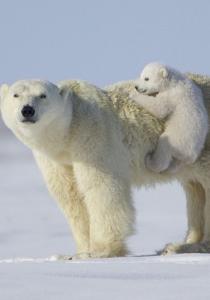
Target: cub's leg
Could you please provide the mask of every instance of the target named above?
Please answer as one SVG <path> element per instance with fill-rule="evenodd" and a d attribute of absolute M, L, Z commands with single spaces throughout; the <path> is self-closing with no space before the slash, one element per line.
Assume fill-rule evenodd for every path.
<path fill-rule="evenodd" d="M 58 204 L 66 217 L 68 222 L 70 226 L 77 245 L 77 255 L 81 255 L 81 253 L 85 253 L 89 252 L 89 220 L 87 210 L 85 205 L 84 200 L 81 194 L 78 190 L 74 177 L 73 170 L 71 167 L 63 167 L 47 159 L 46 157 L 36 153 L 34 153 L 37 162 L 41 170 L 49 191 L 56 200 L 57 200 Z"/>
<path fill-rule="evenodd" d="M 126 250 L 125 240 L 133 231 L 134 215 L 134 211 L 131 200 L 130 189 L 129 183 L 124 179 L 119 177 L 119 175 L 114 175 L 102 169 L 97 169 L 91 166 L 86 166 L 85 164 L 75 163 L 74 166 L 74 170 L 79 189 L 83 193 L 86 206 L 89 214 L 90 224 L 90 257 L 106 257 L 123 256 L 127 254 L 127 248 Z"/>
<path fill-rule="evenodd" d="M 171 174 L 174 174 L 180 170 L 185 164 L 181 161 L 175 158 L 173 158 L 167 170 L 165 170 Z"/>
<path fill-rule="evenodd" d="M 164 134 L 160 136 L 157 147 L 154 153 L 151 154 L 146 157 L 145 162 L 147 168 L 155 172 L 159 173 L 163 171 L 167 170 L 171 162 L 172 158 L 171 148 L 169 144 L 168 137 Z"/>

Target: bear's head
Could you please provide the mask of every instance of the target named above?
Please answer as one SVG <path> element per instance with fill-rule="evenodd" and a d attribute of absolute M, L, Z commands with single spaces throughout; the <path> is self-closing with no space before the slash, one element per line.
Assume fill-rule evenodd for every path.
<path fill-rule="evenodd" d="M 141 74 L 139 79 L 137 79 L 136 84 L 136 90 L 141 93 L 151 96 L 155 96 L 166 89 L 169 83 L 169 69 L 165 66 L 159 63 L 151 63 L 147 65 L 146 65 Z"/>
<path fill-rule="evenodd" d="M 54 133 L 59 134 L 58 129 L 64 130 L 66 128 L 70 126 L 72 115 L 72 108 L 69 100 L 69 94 L 65 91 L 61 90 L 55 85 L 47 81 L 37 80 L 20 80 L 10 86 L 3 84 L 0 90 L 0 108 L 3 119 L 8 128 L 12 130 L 15 135 L 23 142 L 31 148 L 38 146 L 39 142 L 43 143 L 43 139 L 52 138 Z"/>

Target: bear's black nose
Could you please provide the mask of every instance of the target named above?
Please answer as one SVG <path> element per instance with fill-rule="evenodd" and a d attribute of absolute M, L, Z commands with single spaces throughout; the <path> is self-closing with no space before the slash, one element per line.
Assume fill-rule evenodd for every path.
<path fill-rule="evenodd" d="M 29 119 L 33 117 L 35 113 L 35 111 L 33 107 L 29 105 L 27 105 L 23 107 L 21 112 L 23 116 L 27 119 Z"/>

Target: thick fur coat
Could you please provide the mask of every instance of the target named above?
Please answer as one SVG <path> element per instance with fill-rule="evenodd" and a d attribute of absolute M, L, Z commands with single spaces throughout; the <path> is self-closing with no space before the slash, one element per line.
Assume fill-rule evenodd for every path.
<path fill-rule="evenodd" d="M 183 186 L 187 196 L 188 206 L 188 231 L 184 243 L 180 245 L 168 245 L 162 253 L 181 252 L 210 252 L 210 191 L 209 187 L 210 163 L 210 139 L 208 135 L 205 147 L 199 159 L 193 164 L 186 166 L 175 175 L 167 174 L 157 174 L 146 169 L 143 161 L 146 155 L 155 149 L 160 136 L 164 129 L 164 123 L 130 100 L 130 95 L 135 88 L 133 81 L 116 84 L 104 90 L 80 81 L 67 81 L 60 84 L 59 90 L 54 86 L 50 88 L 41 82 L 37 83 L 36 90 L 30 81 L 25 83 L 25 93 L 19 97 L 19 102 L 13 99 L 15 91 L 14 87 L 3 86 L 1 93 L 1 110 L 4 121 L 20 140 L 31 148 L 37 161 L 50 192 L 57 201 L 64 213 L 70 225 L 77 244 L 77 253 L 73 258 L 108 257 L 126 255 L 128 251 L 125 243 L 128 236 L 132 234 L 135 220 L 135 210 L 132 205 L 131 192 L 131 186 L 152 185 L 159 182 L 165 182 L 177 179 Z M 189 75 L 203 91 L 206 107 L 210 111 L 210 79 L 203 76 Z M 22 122 L 20 115 L 23 105 L 36 102 L 37 118 L 35 123 Z M 52 109 L 49 117 L 49 108 L 59 101 L 62 108 L 57 111 Z M 40 100 L 40 94 L 44 93 L 47 97 L 44 101 Z M 51 96 L 53 88 L 56 92 Z"/>
<path fill-rule="evenodd" d="M 161 172 L 167 170 L 174 172 L 185 164 L 191 164 L 195 162 L 204 146 L 205 141 L 208 130 L 208 115 L 203 102 L 202 92 L 187 76 L 172 68 L 158 63 L 149 63 L 143 70 L 139 79 L 136 80 L 136 93 L 134 93 L 133 98 L 136 102 L 158 118 L 166 120 L 164 132 L 160 136 L 157 147 L 153 154 L 147 156 L 146 163 L 148 168 L 156 172 Z"/>

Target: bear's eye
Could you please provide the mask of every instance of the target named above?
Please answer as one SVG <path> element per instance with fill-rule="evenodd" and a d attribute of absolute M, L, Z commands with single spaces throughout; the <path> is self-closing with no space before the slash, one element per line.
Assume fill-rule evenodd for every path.
<path fill-rule="evenodd" d="M 13 96 L 16 98 L 20 97 L 19 96 L 19 94 L 15 93 Z"/>
<path fill-rule="evenodd" d="M 144 78 L 145 81 L 149 81 L 149 78 L 147 77 Z"/>
<path fill-rule="evenodd" d="M 44 93 L 40 95 L 41 100 L 42 99 L 45 99 L 47 97 L 46 94 L 45 95 Z"/>

